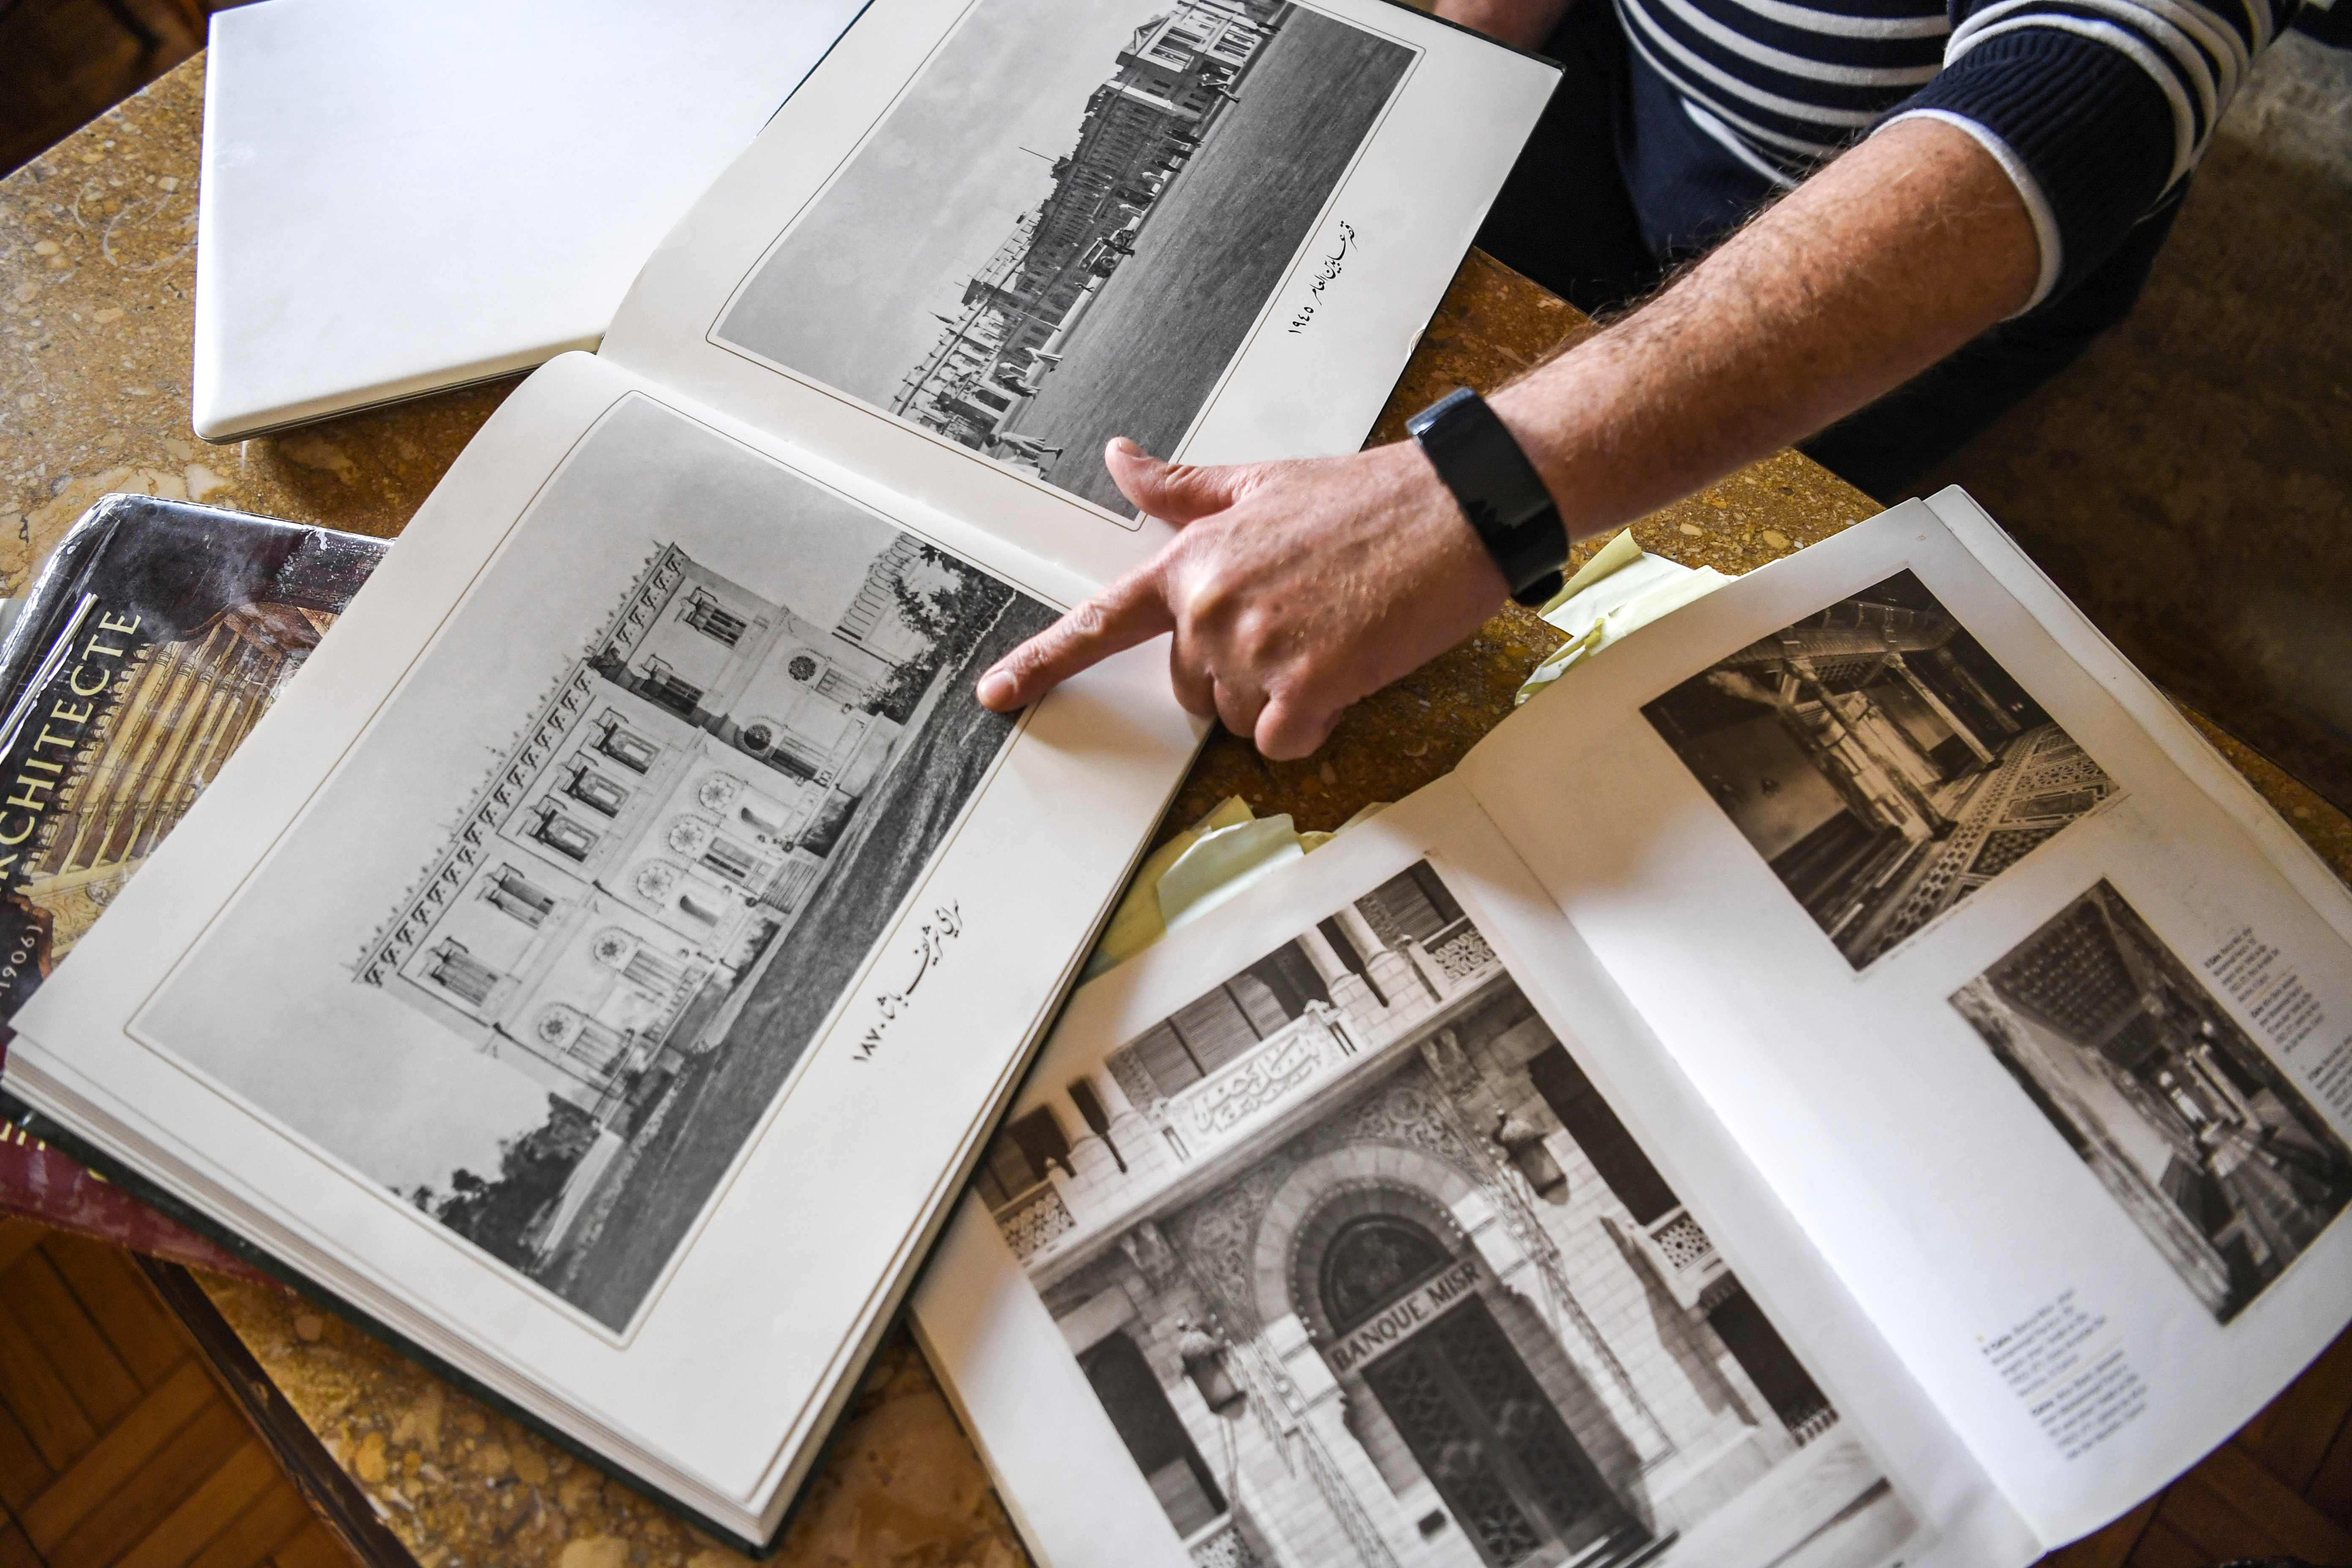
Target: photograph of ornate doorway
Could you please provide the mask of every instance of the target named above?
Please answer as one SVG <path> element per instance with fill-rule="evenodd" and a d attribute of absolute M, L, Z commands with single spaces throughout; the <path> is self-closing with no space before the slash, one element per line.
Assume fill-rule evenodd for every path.
<path fill-rule="evenodd" d="M 1058 1054 L 986 1154 L 977 1191 L 1164 1518 L 1200 1568 L 1878 1568 L 1916 1541 L 1916 1519 L 1783 1332 L 1748 1292 L 1644 1145 L 1527 996 L 1434 867 L 1423 862 L 1328 912 L 1128 1038 Z"/>
<path fill-rule="evenodd" d="M 1609 1490 L 1550 1400 L 1477 1293 L 1475 1259 L 1458 1259 L 1428 1230 L 1402 1215 L 1370 1215 L 1348 1221 L 1326 1247 L 1321 1270 L 1321 1305 L 1335 1331 L 1369 1331 L 1390 1342 L 1363 1365 L 1363 1379 L 1486 1563 L 1501 1568 L 1575 1561 L 1600 1542 L 1610 1541 L 1612 1561 L 1626 1561 L 1622 1548 L 1645 1545 L 1651 1536 Z"/>

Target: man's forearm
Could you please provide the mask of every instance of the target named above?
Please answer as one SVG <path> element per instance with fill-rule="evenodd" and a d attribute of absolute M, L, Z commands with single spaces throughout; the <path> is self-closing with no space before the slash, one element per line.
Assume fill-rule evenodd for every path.
<path fill-rule="evenodd" d="M 1822 426 L 1900 384 L 2026 301 L 2039 276 L 2038 246 L 2022 204 L 1999 166 L 1965 133 L 1937 121 L 1901 123 L 1848 154 L 1743 231 L 1649 306 L 1500 393 L 1491 402 L 1535 461 L 1575 536 L 1627 522 Z M 1282 759 L 1311 753 L 1349 703 L 1404 674 L 1477 626 L 1509 587 L 1428 462 L 1410 444 L 1390 444 L 1349 457 L 1208 468 L 1172 467 L 1116 441 L 1105 459 L 1130 500 L 1182 529 L 1160 552 L 1000 662 L 979 684 L 980 700 L 1000 712 L 1024 704 L 1109 653 L 1171 631 L 1171 674 L 1179 700 Z"/>
<path fill-rule="evenodd" d="M 1576 537 L 1627 523 L 1825 426 L 1907 381 L 2026 303 L 2038 279 L 2039 251 L 2031 221 L 2011 181 L 1970 136 L 1948 124 L 1921 120 L 1895 125 L 1849 152 L 1743 228 L 1648 305 L 1490 399 L 1535 460 Z"/>

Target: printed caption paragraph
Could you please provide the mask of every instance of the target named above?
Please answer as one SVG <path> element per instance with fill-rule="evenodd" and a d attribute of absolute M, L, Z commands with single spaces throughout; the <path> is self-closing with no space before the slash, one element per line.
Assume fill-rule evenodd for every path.
<path fill-rule="evenodd" d="M 2294 1059 L 2299 1048 L 2327 1023 L 2320 1002 L 2294 972 L 2278 967 L 2279 948 L 2260 940 L 2251 926 L 2241 929 L 2202 963 L 2205 973 L 2240 1006 L 2246 1009 L 2255 1026 L 2276 1042 L 2281 1056 Z M 2318 1060 L 2294 1062 L 2316 1097 L 2339 1118 L 2352 1118 L 2352 1034 L 2333 1044 Z"/>
<path fill-rule="evenodd" d="M 2107 1318 L 2083 1310 L 2069 1289 L 1981 1346 L 1989 1365 L 2029 1407 L 2029 1412 L 2066 1460 L 2075 1459 L 2137 1417 L 2146 1408 L 2146 1388 L 2122 1350 L 2106 1338 Z"/>

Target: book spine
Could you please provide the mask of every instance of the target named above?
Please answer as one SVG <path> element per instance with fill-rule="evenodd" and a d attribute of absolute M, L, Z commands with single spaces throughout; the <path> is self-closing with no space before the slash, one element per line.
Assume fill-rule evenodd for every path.
<path fill-rule="evenodd" d="M 0 1119 L 0 1211 L 188 1267 L 258 1282 L 272 1282 L 268 1276 L 100 1177 L 79 1161 L 15 1124 Z"/>

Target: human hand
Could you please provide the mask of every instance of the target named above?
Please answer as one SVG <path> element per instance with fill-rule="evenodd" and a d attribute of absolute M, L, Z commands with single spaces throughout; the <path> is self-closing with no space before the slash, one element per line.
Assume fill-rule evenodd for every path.
<path fill-rule="evenodd" d="M 1178 699 L 1191 712 L 1215 717 L 1272 760 L 1301 758 L 1318 750 L 1349 704 L 1402 677 L 1474 631 L 1504 601 L 1508 584 L 1418 447 L 1404 442 L 1340 458 L 1202 468 L 1168 465 L 1122 437 L 1108 444 L 1105 464 L 1125 495 L 1145 512 L 1181 528 L 1158 554 L 1001 660 L 978 683 L 979 700 L 996 712 L 1015 710 L 1108 656 L 1171 630 L 1171 676 Z"/>

